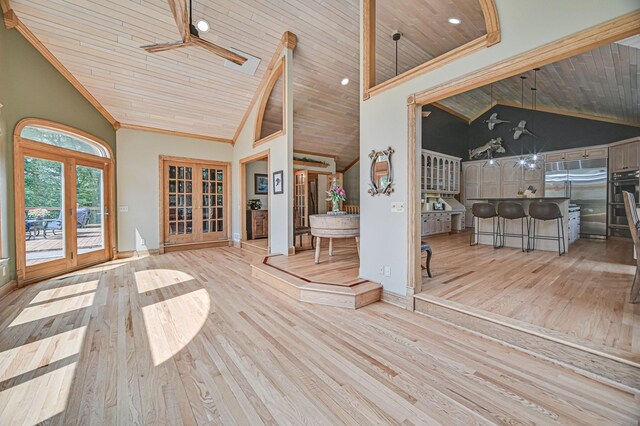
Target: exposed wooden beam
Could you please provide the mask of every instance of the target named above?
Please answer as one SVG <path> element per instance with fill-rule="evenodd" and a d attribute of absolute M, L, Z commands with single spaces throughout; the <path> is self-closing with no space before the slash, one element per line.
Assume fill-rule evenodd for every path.
<path fill-rule="evenodd" d="M 284 32 L 273 56 L 264 74 L 244 115 L 233 137 L 233 144 L 237 141 L 240 133 L 245 125 L 248 118 L 259 97 L 267 84 L 275 66 L 276 66 L 283 49 L 286 48 L 294 50 L 297 45 L 297 36 L 291 32 L 288 31 Z"/>
<path fill-rule="evenodd" d="M 494 0 L 479 0 L 480 6 L 484 17 L 487 34 L 487 46 L 490 46 L 500 42 L 501 38 L 500 27 L 499 22 L 499 18 L 495 2 Z"/>
<path fill-rule="evenodd" d="M 635 127 L 640 127 L 640 123 L 622 120 L 611 117 L 598 116 L 592 114 L 577 112 L 551 108 L 542 107 L 538 105 L 535 110 L 548 113 L 573 117 L 610 123 Z M 521 108 L 521 104 L 509 101 L 502 101 L 498 100 L 496 104 L 511 107 Z"/>
<path fill-rule="evenodd" d="M 217 137 L 183 132 L 144 126 L 132 124 L 122 123 L 118 123 L 118 128 L 130 129 L 163 134 L 202 140 L 224 143 L 234 143 L 231 139 Z"/>
<path fill-rule="evenodd" d="M 435 102 L 431 104 L 431 105 L 454 116 L 468 123 L 469 123 L 470 119 L 467 117 L 458 112 L 439 103 Z"/>
<path fill-rule="evenodd" d="M 497 105 L 497 101 L 493 100 L 490 104 L 483 108 L 477 113 L 468 119 L 468 124 L 470 124 L 492 108 L 496 105 Z"/>
<path fill-rule="evenodd" d="M 347 171 L 360 161 L 359 155 L 350 163 L 345 167 L 341 173 L 345 173 Z"/>
<path fill-rule="evenodd" d="M 327 154 L 316 152 L 311 151 L 301 150 L 294 149 L 294 154 L 298 154 L 309 155 L 318 156 L 327 158 L 331 158 L 335 160 L 337 163 L 338 157 L 339 156 L 332 154 Z"/>
<path fill-rule="evenodd" d="M 417 103 L 422 106 L 516 75 L 520 73 L 574 56 L 596 48 L 640 33 L 640 11 L 636 11 L 614 19 L 531 50 L 495 64 L 440 85 L 415 94 Z"/>
<path fill-rule="evenodd" d="M 80 82 L 44 45 L 26 26 L 25 24 L 16 17 L 15 29 L 40 52 L 55 69 L 77 90 L 101 114 L 115 129 L 118 122 L 100 103 Z M 3 10 L 10 5 L 7 0 L 0 0 Z"/>
<path fill-rule="evenodd" d="M 363 97 L 365 100 L 369 98 L 369 90 L 376 85 L 376 0 L 363 0 L 362 21 L 362 33 L 364 49 L 363 54 Z"/>

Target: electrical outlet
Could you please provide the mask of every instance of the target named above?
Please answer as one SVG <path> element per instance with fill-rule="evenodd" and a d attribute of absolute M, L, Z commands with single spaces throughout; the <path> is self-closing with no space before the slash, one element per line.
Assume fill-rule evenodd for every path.
<path fill-rule="evenodd" d="M 380 275 L 384 275 L 384 267 L 385 269 L 384 265 L 381 265 L 379 268 L 379 273 Z"/>
<path fill-rule="evenodd" d="M 128 206 L 126 206 L 122 205 L 124 206 L 119 206 L 119 212 L 122 213 L 127 213 L 128 211 Z"/>
<path fill-rule="evenodd" d="M 405 211 L 405 203 L 403 202 L 392 202 L 391 205 L 391 211 L 395 213 L 401 213 Z"/>
<path fill-rule="evenodd" d="M 391 266 L 385 266 L 384 269 L 384 274 L 386 277 L 390 277 L 391 272 L 390 267 Z"/>
<path fill-rule="evenodd" d="M 240 241 L 240 237 L 241 238 L 239 233 L 233 233 L 233 240 L 236 241 Z"/>
<path fill-rule="evenodd" d="M 145 244 L 146 246 L 146 242 L 145 239 L 141 238 L 140 241 L 140 245 L 144 246 Z"/>
<path fill-rule="evenodd" d="M 2 275 L 3 277 L 6 276 L 6 266 L 3 266 L 2 269 Z"/>

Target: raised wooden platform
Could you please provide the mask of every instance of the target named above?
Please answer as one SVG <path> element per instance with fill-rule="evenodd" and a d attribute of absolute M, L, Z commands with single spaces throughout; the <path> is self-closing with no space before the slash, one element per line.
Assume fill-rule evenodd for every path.
<path fill-rule="evenodd" d="M 325 256 L 320 264 L 314 264 L 314 252 L 310 250 L 301 250 L 294 256 L 268 256 L 263 258 L 261 262 L 252 264 L 252 275 L 264 282 L 299 301 L 311 303 L 355 309 L 380 300 L 383 288 L 380 284 L 359 278 L 359 262 L 355 242 L 338 240 L 334 244 L 334 257 Z"/>
<path fill-rule="evenodd" d="M 626 391 L 640 392 L 640 361 L 635 354 L 622 350 L 602 346 L 587 340 L 506 317 L 441 298 L 422 293 L 414 296 L 415 302 L 415 311 L 514 348 L 532 355 L 555 363 L 571 369 L 588 377 L 596 379 Z"/>
<path fill-rule="evenodd" d="M 261 255 L 268 255 L 268 239 L 263 239 L 253 240 L 241 241 L 241 248 L 245 249 L 253 253 Z"/>

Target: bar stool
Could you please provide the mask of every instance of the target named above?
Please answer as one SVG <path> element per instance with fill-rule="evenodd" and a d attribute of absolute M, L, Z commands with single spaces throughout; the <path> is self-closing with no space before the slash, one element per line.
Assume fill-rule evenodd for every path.
<path fill-rule="evenodd" d="M 566 245 L 564 231 L 564 225 L 562 222 L 563 217 L 560 208 L 557 203 L 545 202 L 533 202 L 529 208 L 529 215 L 533 220 L 532 229 L 533 231 L 529 238 L 532 239 L 531 250 L 535 250 L 535 244 L 537 239 L 550 240 L 558 240 L 558 251 L 560 256 L 566 253 Z M 556 220 L 557 228 L 557 236 L 536 236 L 536 221 L 538 220 L 545 221 Z M 560 241 L 562 241 L 562 251 L 561 249 L 561 245 Z"/>
<path fill-rule="evenodd" d="M 502 243 L 499 247 L 505 247 L 505 237 L 521 237 L 522 251 L 525 252 L 524 240 L 525 241 L 524 227 L 525 218 L 527 221 L 527 249 L 529 242 L 529 223 L 528 218 L 521 203 L 513 202 L 501 202 L 498 206 L 498 215 L 499 217 L 498 222 L 502 218 L 503 222 L 501 235 Z M 506 233 L 506 219 L 513 220 L 521 219 L 521 233 L 519 234 Z"/>
<path fill-rule="evenodd" d="M 490 203 L 474 203 L 472 206 L 472 224 L 474 223 L 474 219 L 476 220 L 473 233 L 471 234 L 470 241 L 470 246 L 477 245 L 479 242 L 479 235 L 489 235 L 493 236 L 493 244 L 494 248 L 497 248 L 498 236 L 500 233 L 500 224 L 498 219 L 496 227 L 496 219 L 498 216 L 494 205 Z M 480 231 L 479 229 L 480 223 L 480 219 L 489 219 L 492 218 L 492 232 Z M 475 245 L 474 242 L 474 235 L 475 237 Z"/>

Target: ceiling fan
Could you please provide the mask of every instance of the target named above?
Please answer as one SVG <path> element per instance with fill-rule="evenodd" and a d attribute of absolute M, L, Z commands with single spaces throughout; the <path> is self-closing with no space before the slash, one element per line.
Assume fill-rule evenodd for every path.
<path fill-rule="evenodd" d="M 227 60 L 242 66 L 248 59 L 231 51 L 200 38 L 198 30 L 192 23 L 192 2 L 189 0 L 189 11 L 187 11 L 186 0 L 168 0 L 168 3 L 182 37 L 181 41 L 165 43 L 145 45 L 141 47 L 150 53 L 155 53 L 173 49 L 191 46 L 200 46 Z"/>

